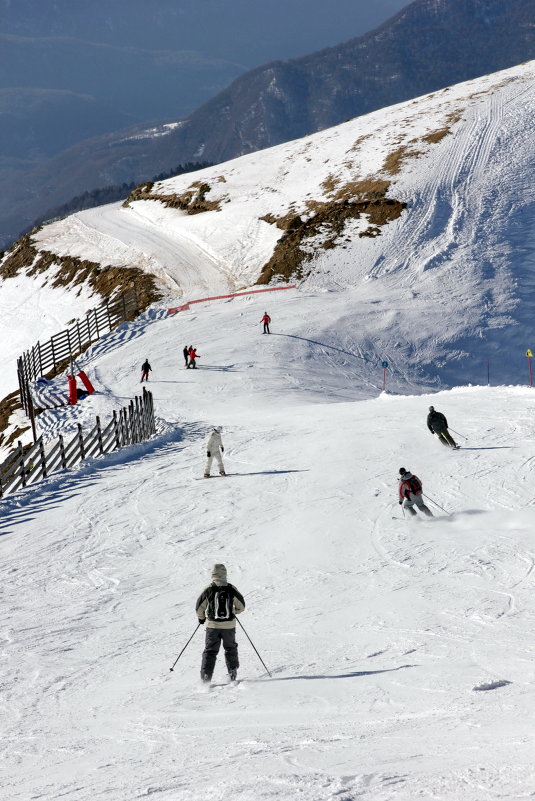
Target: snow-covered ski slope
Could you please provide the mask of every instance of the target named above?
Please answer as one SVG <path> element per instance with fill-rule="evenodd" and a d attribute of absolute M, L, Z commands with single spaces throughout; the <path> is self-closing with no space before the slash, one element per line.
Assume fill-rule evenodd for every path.
<path fill-rule="evenodd" d="M 338 353 L 316 335 L 304 342 L 321 305 L 317 295 L 293 291 L 201 304 L 171 318 L 139 321 L 104 338 L 84 364 L 99 393 L 73 409 L 47 413 L 40 424 L 64 429 L 125 403 L 139 388 L 139 366 L 148 356 L 153 368 L 150 384 L 162 434 L 158 439 L 91 463 L 0 502 L 0 584 L 2 588 L 0 753 L 3 797 L 12 801 L 126 801 L 149 798 L 159 801 L 288 801 L 378 801 L 522 799 L 534 794 L 535 579 L 534 394 L 528 387 L 462 387 L 430 395 L 388 396 L 369 386 L 365 401 L 352 371 L 357 354 Z M 223 562 L 248 603 L 241 620 L 273 675 L 269 679 L 240 629 L 241 684 L 204 691 L 198 680 L 203 634 L 199 631 L 172 673 L 168 670 L 197 625 L 193 606 L 214 562 Z M 421 476 L 426 493 L 452 515 L 432 506 L 436 520 L 405 521 L 396 500 L 396 477 L 401 465 Z M 222 424 L 228 478 L 202 481 L 205 436 L 212 424 Z M 445 450 L 424 427 L 429 401 L 446 414 L 453 428 L 464 434 L 462 451 Z M 182 345 L 197 345 L 201 357 L 197 371 L 183 368 Z M 272 335 L 262 335 L 259 320 L 266 307 L 273 318 Z M 324 306 L 324 325 L 335 325 L 339 308 Z M 221 654 L 213 677 L 218 684 L 225 680 Z"/>
<path fill-rule="evenodd" d="M 206 199 L 220 202 L 220 209 L 191 215 L 153 200 L 133 202 L 129 209 L 117 204 L 86 211 L 45 227 L 36 237 L 37 244 L 60 255 L 74 255 L 114 265 L 135 265 L 160 275 L 172 295 L 190 299 L 249 286 L 256 281 L 284 232 L 269 220 L 295 213 L 310 218 L 322 203 L 332 203 L 342 197 L 359 197 L 356 183 L 389 181 L 387 196 L 408 204 L 399 218 L 383 226 L 379 237 L 358 236 L 368 228 L 367 218 L 348 221 L 338 235 L 328 226 L 302 246 L 314 255 L 309 276 L 301 285 L 309 292 L 332 294 L 331 304 L 340 303 L 340 313 L 327 333 L 321 313 L 315 322 L 318 329 L 368 357 L 360 375 L 365 383 L 378 360 L 387 359 L 394 369 L 399 389 L 414 391 L 417 386 L 443 387 L 481 379 L 490 358 L 497 382 L 516 383 L 524 379 L 526 349 L 533 346 L 533 277 L 535 265 L 534 189 L 535 61 L 360 117 L 325 131 L 195 173 L 155 184 L 152 193 L 182 196 L 192 184 L 210 186 Z"/>

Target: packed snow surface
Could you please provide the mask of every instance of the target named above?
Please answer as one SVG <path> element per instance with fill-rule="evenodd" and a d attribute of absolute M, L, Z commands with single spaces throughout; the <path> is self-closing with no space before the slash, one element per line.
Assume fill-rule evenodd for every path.
<path fill-rule="evenodd" d="M 535 197 L 533 132 L 535 128 L 535 61 L 360 117 L 316 134 L 200 171 L 154 184 L 153 194 L 183 197 L 203 183 L 207 200 L 219 203 L 219 209 L 188 215 L 157 200 L 135 201 L 126 209 L 120 203 L 86 211 L 44 227 L 34 241 L 46 250 L 115 265 L 133 265 L 157 274 L 173 294 L 190 299 L 253 285 L 285 232 L 273 221 L 290 215 L 311 218 L 323 204 L 335 204 L 377 189 L 377 180 L 388 181 L 387 197 L 408 204 L 400 217 L 381 227 L 379 236 L 365 216 L 347 221 L 340 232 L 328 227 L 302 243 L 302 249 L 315 255 L 305 266 L 304 286 L 317 292 L 351 290 L 361 303 L 351 322 L 362 349 L 375 351 L 407 378 L 406 390 L 423 381 L 446 387 L 477 378 L 489 358 L 503 383 L 517 383 L 524 368 L 524 352 L 533 346 L 533 278 L 535 267 Z"/>
<path fill-rule="evenodd" d="M 381 393 L 382 369 L 375 368 L 375 386 L 359 386 L 359 354 L 335 347 L 315 330 L 321 297 L 290 291 L 203 304 L 165 319 L 150 315 L 104 338 L 82 362 L 98 392 L 75 408 L 46 413 L 41 423 L 48 435 L 108 414 L 139 391 L 140 365 L 148 357 L 160 435 L 154 440 L 89 463 L 1 501 L 1 581 L 3 601 L 1 746 L 3 796 L 11 801 L 71 799 L 75 801 L 130 801 L 149 797 L 163 801 L 338 799 L 475 801 L 529 798 L 534 790 L 535 459 L 533 455 L 534 395 L 529 387 L 461 387 L 432 395 L 404 396 Z M 221 653 L 210 690 L 198 680 L 204 631 L 198 631 L 173 671 L 168 670 L 198 624 L 193 606 L 214 562 L 224 562 L 248 605 L 240 620 L 272 674 L 270 679 L 239 626 L 240 684 L 228 686 Z M 407 467 L 421 477 L 436 519 L 404 519 L 396 500 L 398 467 Z M 213 424 L 222 424 L 227 478 L 202 479 L 206 436 Z M 445 413 L 462 450 L 444 449 L 425 426 L 429 402 Z M 197 371 L 184 369 L 183 345 L 195 344 L 201 356 Z M 272 317 L 272 335 L 262 335 L 260 319 L 266 307 Z"/>
<path fill-rule="evenodd" d="M 35 238 L 43 249 L 109 264 L 138 266 L 159 275 L 175 304 L 251 286 L 284 232 L 261 217 L 311 213 L 305 203 L 331 202 L 351 181 L 381 177 L 390 181 L 388 196 L 407 203 L 406 210 L 375 237 L 361 237 L 367 220 L 353 220 L 327 249 L 318 232 L 311 272 L 295 290 L 202 303 L 168 318 L 164 303 L 101 339 L 80 362 L 98 391 L 75 407 L 45 411 L 37 420 L 45 440 L 103 421 L 140 391 L 140 365 L 148 357 L 159 433 L 154 440 L 91 462 L 0 501 L 0 573 L 2 600 L 2 794 L 10 801 L 129 801 L 151 797 L 163 801 L 342 801 L 369 800 L 516 801 L 535 793 L 534 740 L 535 509 L 534 400 L 524 352 L 533 345 L 533 63 L 353 120 L 339 127 L 198 173 L 222 209 L 189 216 L 151 200 L 83 212 L 43 228 Z M 198 681 L 203 632 L 197 632 L 172 673 L 169 669 L 197 625 L 194 604 L 214 562 L 224 562 L 248 605 L 240 620 L 273 675 L 269 676 L 239 626 L 240 684 L 227 686 L 222 654 L 210 690 Z M 33 281 L 42 315 L 21 306 L 13 351 L 1 350 L 3 388 L 14 389 L 14 350 L 30 344 L 95 301 L 72 286 L 45 298 L 43 285 L 26 275 L 1 285 L 2 338 L 13 327 L 16 281 Z M 401 465 L 420 475 L 436 519 L 404 519 L 395 494 Z M 202 479 L 206 436 L 214 424 L 222 424 L 227 478 Z M 429 403 L 445 413 L 461 450 L 444 449 L 425 426 Z M 156 191 L 181 194 L 193 179 L 185 175 L 158 185 Z M 200 352 L 199 370 L 185 370 L 181 348 L 191 344 Z M 260 319 L 266 308 L 273 319 L 271 335 L 262 335 Z"/>

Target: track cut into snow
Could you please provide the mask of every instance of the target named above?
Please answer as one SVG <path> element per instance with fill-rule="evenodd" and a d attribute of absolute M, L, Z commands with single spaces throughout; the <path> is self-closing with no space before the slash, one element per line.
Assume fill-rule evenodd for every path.
<path fill-rule="evenodd" d="M 190 215 L 154 200 L 135 201 L 127 210 L 118 204 L 82 212 L 45 227 L 34 237 L 38 245 L 61 255 L 73 255 L 110 264 L 132 264 L 166 277 L 167 285 L 187 300 L 255 284 L 284 231 L 266 220 L 295 215 L 310 217 L 317 205 L 335 201 L 338 194 L 359 197 L 355 183 L 382 180 L 390 182 L 387 196 L 408 204 L 399 218 L 383 226 L 379 236 L 361 236 L 369 227 L 366 219 L 350 220 L 339 234 L 328 228 L 302 246 L 315 254 L 303 285 L 309 292 L 336 292 L 345 303 L 344 290 L 359 301 L 358 314 L 352 310 L 347 325 L 357 331 L 361 350 L 373 349 L 390 363 L 408 392 L 416 384 L 448 386 L 481 381 L 487 358 L 492 361 L 496 383 L 517 383 L 523 379 L 525 349 L 532 346 L 533 274 L 535 263 L 533 128 L 535 117 L 535 61 L 359 117 L 337 127 L 194 173 L 194 185 L 207 184 L 209 201 L 219 201 L 220 209 Z M 192 183 L 192 176 L 184 175 L 154 184 L 154 194 L 184 196 Z M 207 285 L 219 291 L 207 294 Z"/>
<path fill-rule="evenodd" d="M 62 427 L 121 405 L 139 389 L 139 366 L 148 355 L 153 368 L 150 383 L 162 432 L 157 440 L 85 465 L 1 502 L 0 545 L 3 606 L 1 751 L 4 794 L 12 801 L 34 798 L 119 801 L 150 797 L 163 801 L 333 799 L 477 801 L 528 797 L 535 783 L 533 717 L 535 587 L 533 390 L 519 387 L 461 387 L 434 395 L 405 396 L 378 394 L 382 371 L 375 369 L 375 386 L 365 386 L 354 365 L 366 358 L 323 337 L 337 326 L 339 306 L 292 290 L 269 299 L 273 335 L 262 335 L 259 321 L 267 300 L 253 296 L 200 306 L 169 319 L 138 321 L 99 343 L 84 364 L 99 393 L 76 408 L 56 412 Z M 202 691 L 198 676 L 203 637 L 198 633 L 172 673 L 168 670 L 197 623 L 193 604 L 215 561 L 223 561 L 248 602 L 241 620 L 274 676 L 269 680 L 240 629 L 241 684 Z M 400 519 L 395 477 L 402 464 L 422 477 L 425 492 L 447 510 L 431 521 Z M 212 424 L 222 424 L 228 478 L 201 482 L 205 435 Z M 430 400 L 467 439 L 458 453 L 442 448 L 424 426 Z M 184 369 L 181 351 L 185 343 L 197 345 L 201 357 L 197 371 Z M 307 338 L 321 307 L 325 332 Z M 226 674 L 221 654 L 214 678 L 221 684 Z M 54 427 L 53 413 L 41 424 Z"/>

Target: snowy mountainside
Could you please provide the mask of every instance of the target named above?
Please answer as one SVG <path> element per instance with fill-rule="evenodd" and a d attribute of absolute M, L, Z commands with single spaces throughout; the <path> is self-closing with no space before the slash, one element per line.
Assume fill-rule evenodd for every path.
<path fill-rule="evenodd" d="M 447 385 L 477 379 L 489 358 L 500 382 L 521 381 L 524 349 L 530 346 L 535 235 L 533 231 L 533 174 L 534 62 L 528 63 L 358 118 L 335 128 L 195 173 L 194 181 L 184 176 L 140 188 L 125 208 L 117 204 L 83 212 L 45 227 L 34 237 L 38 246 L 62 255 L 84 256 L 104 264 L 141 266 L 165 276 L 170 290 L 187 298 L 234 289 L 296 273 L 305 291 L 334 293 L 342 305 L 341 319 L 328 334 L 345 337 L 349 350 L 366 352 L 371 365 L 387 358 L 402 385 Z M 352 303 L 358 304 L 358 314 L 345 313 Z"/>
<path fill-rule="evenodd" d="M 150 797 L 158 801 L 261 801 L 360 799 L 379 801 L 517 799 L 529 796 L 535 783 L 533 719 L 534 524 L 533 391 L 528 387 L 461 387 L 427 396 L 379 395 L 381 371 L 365 399 L 354 373 L 355 354 L 341 353 L 316 338 L 303 341 L 321 308 L 326 329 L 335 329 L 341 313 L 333 295 L 289 290 L 197 305 L 172 317 L 152 317 L 126 325 L 92 347 L 83 364 L 98 392 L 75 407 L 51 411 L 37 421 L 50 434 L 110 413 L 139 391 L 139 367 L 147 356 L 152 364 L 150 383 L 161 433 L 158 439 L 92 462 L 0 501 L 0 576 L 4 614 L 1 637 L 3 711 L 0 744 L 4 793 L 12 801 L 32 798 L 119 801 Z M 203 632 L 197 632 L 172 674 L 168 670 L 196 626 L 194 604 L 213 563 L 223 561 L 248 604 L 241 621 L 273 675 L 270 680 L 240 628 L 238 634 L 241 684 L 203 690 L 198 679 Z M 396 500 L 396 476 L 402 464 L 421 476 L 437 519 L 405 521 Z M 214 423 L 222 424 L 227 478 L 202 479 L 206 435 Z M 428 403 L 445 412 L 462 450 L 443 449 L 425 426 Z M 188 342 L 200 349 L 199 369 L 186 371 L 180 350 Z M 272 317 L 272 335 L 262 335 L 259 322 L 266 305 Z M 213 676 L 217 685 L 226 682 L 222 653 Z"/>

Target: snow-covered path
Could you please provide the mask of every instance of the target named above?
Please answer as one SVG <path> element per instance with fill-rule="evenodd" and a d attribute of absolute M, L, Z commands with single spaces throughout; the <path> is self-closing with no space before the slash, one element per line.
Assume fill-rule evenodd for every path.
<path fill-rule="evenodd" d="M 310 306 L 291 290 L 269 304 L 275 335 L 260 335 L 263 298 L 214 303 L 144 327 L 137 336 L 87 362 L 100 394 L 87 402 L 83 414 L 109 409 L 139 389 L 137 367 L 149 355 L 156 411 L 169 424 L 159 440 L 84 466 L 79 479 L 61 476 L 1 503 L 2 606 L 9 611 L 2 624 L 2 759 L 6 798 L 19 801 L 32 798 L 121 801 L 149 797 L 174 801 L 217 799 L 390 799 L 439 798 L 444 801 L 527 798 L 535 786 L 533 714 L 535 586 L 533 392 L 528 388 L 460 388 L 431 396 L 379 395 L 363 402 L 348 353 L 327 359 L 328 350 L 296 338 L 310 319 Z M 240 630 L 241 684 L 201 692 L 198 676 L 202 637 L 199 632 L 172 673 L 168 669 L 195 627 L 194 601 L 215 561 L 224 561 L 249 606 L 241 620 L 274 676 L 269 678 Z M 428 495 L 453 514 L 415 522 L 401 519 L 395 493 L 398 468 L 403 464 L 421 476 Z M 202 473 L 204 435 L 215 422 L 222 423 L 228 479 L 193 481 Z M 424 427 L 430 399 L 468 439 L 458 453 L 443 449 Z M 198 345 L 202 357 L 197 372 L 184 370 L 180 350 L 187 340 Z M 226 673 L 220 656 L 214 677 L 221 682 Z M 505 682 L 488 692 L 473 688 Z"/>

